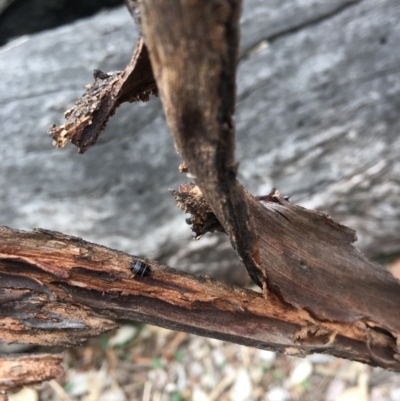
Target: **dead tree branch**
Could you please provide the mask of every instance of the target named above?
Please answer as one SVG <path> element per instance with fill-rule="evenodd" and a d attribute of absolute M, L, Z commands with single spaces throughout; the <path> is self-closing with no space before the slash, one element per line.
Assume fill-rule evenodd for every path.
<path fill-rule="evenodd" d="M 299 356 L 317 352 L 326 353 L 400 371 L 400 362 L 394 354 L 395 340 L 386 333 L 369 328 L 361 322 L 341 322 L 319 321 L 304 309 L 298 309 L 288 304 L 275 302 L 259 293 L 222 283 L 207 277 L 196 277 L 147 260 L 143 261 L 151 268 L 151 274 L 147 277 L 136 277 L 131 270 L 132 265 L 137 259 L 127 254 L 86 242 L 79 238 L 70 237 L 59 233 L 41 230 L 30 232 L 15 231 L 7 228 L 0 228 L 0 279 L 2 283 L 0 321 L 1 326 L 0 337 L 5 342 L 29 342 L 46 345 L 77 345 L 87 338 L 109 330 L 115 327 L 114 319 L 130 319 L 259 348 L 273 350 Z"/>
<path fill-rule="evenodd" d="M 265 271 L 259 269 L 259 247 L 253 220 L 249 210 L 244 189 L 236 179 L 237 165 L 234 160 L 234 126 L 232 117 L 235 104 L 235 78 L 239 36 L 238 29 L 241 2 L 236 0 L 201 2 L 175 2 L 147 0 L 141 2 L 142 27 L 150 53 L 151 61 L 166 116 L 177 148 L 207 201 L 225 230 L 253 280 L 262 286 Z"/>
<path fill-rule="evenodd" d="M 329 216 L 292 205 L 276 191 L 258 201 L 248 194 L 236 179 L 236 165 L 234 161 L 234 132 L 232 118 L 234 103 L 235 73 L 238 34 L 237 29 L 240 2 L 235 0 L 215 1 L 204 3 L 200 1 L 178 2 L 143 0 L 141 4 L 142 25 L 161 99 L 176 145 L 205 199 L 226 232 L 253 279 L 273 296 L 275 304 L 286 302 L 297 308 L 305 310 L 321 321 L 358 322 L 368 328 L 385 333 L 400 345 L 399 282 L 381 267 L 367 260 L 352 244 L 356 240 L 355 231 L 334 222 Z M 399 345 L 391 349 L 393 359 L 399 360 Z"/>
<path fill-rule="evenodd" d="M 253 280 L 263 288 L 264 294 L 229 286 L 206 277 L 195 277 L 146 260 L 151 272 L 149 277 L 137 277 L 131 270 L 137 258 L 58 233 L 39 230 L 29 233 L 2 228 L 0 234 L 1 323 L 3 328 L 0 335 L 3 340 L 65 345 L 73 345 L 116 326 L 115 319 L 131 319 L 256 347 L 302 356 L 315 352 L 326 353 L 400 371 L 400 283 L 381 267 L 367 260 L 352 244 L 355 240 L 355 231 L 334 222 L 329 216 L 291 204 L 276 191 L 257 199 L 251 196 L 236 179 L 237 165 L 234 159 L 234 138 L 235 70 L 237 55 L 240 2 L 236 0 L 187 1 L 175 2 L 143 0 L 139 3 L 143 30 L 150 54 L 141 39 L 132 60 L 124 73 L 101 77 L 89 89 L 89 95 L 68 113 L 66 126 L 52 129 L 51 133 L 60 146 L 69 138 L 83 152 L 94 143 L 108 118 L 122 101 L 145 100 L 158 90 L 178 150 L 198 186 L 181 187 L 175 194 L 184 210 L 203 207 L 208 216 L 189 220 L 206 232 L 214 229 L 225 230 Z"/>

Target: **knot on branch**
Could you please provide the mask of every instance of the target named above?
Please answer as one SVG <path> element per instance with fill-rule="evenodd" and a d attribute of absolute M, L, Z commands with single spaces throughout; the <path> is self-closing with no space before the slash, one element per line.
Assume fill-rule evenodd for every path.
<path fill-rule="evenodd" d="M 225 231 L 221 224 L 211 209 L 204 197 L 199 187 L 192 183 L 185 183 L 179 186 L 178 190 L 171 190 L 171 192 L 177 202 L 177 206 L 186 213 L 190 213 L 192 216 L 185 221 L 191 226 L 191 228 L 195 235 L 195 239 L 199 239 L 208 232 L 212 232 L 216 231 L 225 232 Z"/>

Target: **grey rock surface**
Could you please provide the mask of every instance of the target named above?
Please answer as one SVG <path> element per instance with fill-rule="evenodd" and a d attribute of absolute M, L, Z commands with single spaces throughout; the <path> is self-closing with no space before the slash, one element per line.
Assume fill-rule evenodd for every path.
<path fill-rule="evenodd" d="M 291 201 L 327 212 L 337 221 L 357 230 L 359 240 L 356 245 L 369 255 L 400 251 L 400 53 L 397 48 L 400 41 L 400 4 L 397 0 L 329 1 L 317 0 L 277 1 L 245 0 L 243 8 L 241 54 L 238 71 L 237 138 L 237 158 L 240 162 L 240 180 L 255 195 L 266 195 L 274 185 L 285 195 L 292 195 Z M 168 191 L 188 179 L 178 173 L 179 158 L 176 153 L 158 98 L 146 103 L 126 104 L 119 108 L 95 146 L 81 156 L 71 144 L 66 149 L 54 149 L 46 132 L 52 124 L 63 122 L 63 114 L 85 90 L 83 86 L 91 81 L 94 67 L 107 71 L 124 69 L 135 45 L 137 33 L 128 11 L 121 8 L 60 28 L 16 40 L 0 48 L 0 224 L 19 229 L 44 228 L 82 237 L 88 240 L 195 272 L 201 272 L 239 282 L 247 276 L 223 234 L 207 235 L 199 241 L 192 241 L 190 230 Z"/>

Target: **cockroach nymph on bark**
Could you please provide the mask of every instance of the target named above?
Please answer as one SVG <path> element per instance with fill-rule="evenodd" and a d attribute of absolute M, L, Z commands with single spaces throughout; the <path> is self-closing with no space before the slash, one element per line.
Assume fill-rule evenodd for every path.
<path fill-rule="evenodd" d="M 142 262 L 138 260 L 137 260 L 135 261 L 134 261 L 131 267 L 131 271 L 137 276 L 145 277 L 150 275 L 151 273 L 150 267 Z"/>

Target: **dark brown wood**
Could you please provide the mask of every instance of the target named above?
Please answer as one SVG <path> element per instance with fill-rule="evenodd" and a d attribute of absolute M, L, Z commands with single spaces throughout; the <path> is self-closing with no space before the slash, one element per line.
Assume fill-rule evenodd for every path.
<path fill-rule="evenodd" d="M 83 153 L 91 146 L 95 144 L 100 134 L 105 127 L 108 120 L 115 112 L 116 108 L 125 102 L 148 101 L 151 94 L 157 95 L 157 90 L 148 56 L 147 48 L 144 43 L 143 39 L 139 39 L 131 61 L 123 72 L 109 73 L 109 78 L 100 80 L 96 79 L 94 83 L 87 86 L 87 91 L 77 102 L 74 107 L 64 113 L 66 120 L 65 125 L 59 126 L 55 126 L 50 129 L 49 134 L 54 140 L 53 144 L 57 147 L 63 147 L 67 145 L 68 140 L 78 147 L 79 152 Z"/>
<path fill-rule="evenodd" d="M 199 1 L 171 3 L 167 1 L 143 0 L 141 4 L 142 23 L 163 107 L 177 147 L 202 194 L 227 234 L 254 281 L 262 287 L 266 296 L 276 298 L 301 310 L 306 310 L 319 321 L 332 321 L 351 322 L 372 333 L 383 333 L 396 344 L 400 343 L 400 284 L 384 268 L 369 261 L 352 245 L 356 238 L 354 231 L 336 223 L 327 215 L 292 205 L 276 191 L 263 199 L 256 200 L 237 182 L 234 158 L 234 131 L 232 121 L 234 101 L 235 58 L 237 47 L 237 21 L 239 2 L 232 0 L 203 2 Z M 393 346 L 389 358 L 398 361 L 400 357 L 398 344 Z M 379 355 L 371 351 L 376 359 L 387 358 Z"/>
<path fill-rule="evenodd" d="M 87 338 L 115 327 L 114 319 L 132 319 L 168 328 L 220 339 L 240 344 L 302 356 L 316 352 L 326 353 L 400 371 L 400 362 L 397 358 L 395 339 L 386 332 L 370 329 L 360 322 L 335 322 L 318 320 L 305 309 L 298 309 L 274 296 L 266 298 L 261 293 L 228 285 L 208 277 L 197 277 L 160 265 L 153 261 L 139 259 L 124 253 L 86 242 L 81 239 L 43 230 L 28 232 L 17 231 L 2 227 L 0 231 L 0 279 L 1 285 L 0 340 L 12 342 L 27 342 L 46 345 L 70 345 L 79 344 Z M 132 265 L 137 259 L 149 266 L 151 273 L 148 277 L 139 277 L 131 272 Z"/>
<path fill-rule="evenodd" d="M 355 231 L 333 221 L 328 215 L 292 204 L 281 196 L 278 191 L 273 190 L 269 196 L 255 198 L 248 196 L 251 213 L 255 218 L 257 232 L 261 239 L 260 256 L 262 265 L 268 270 L 267 286 L 271 294 L 276 294 L 283 302 L 307 311 L 316 319 L 322 321 L 331 321 L 352 322 L 367 331 L 383 333 L 397 342 L 400 337 L 400 282 L 391 273 L 381 266 L 365 258 L 363 254 L 352 245 L 356 238 Z M 194 184 L 183 184 L 174 194 L 180 208 L 187 211 L 186 203 L 190 204 L 190 209 L 196 210 L 196 201 L 199 209 L 204 208 L 204 202 Z M 396 344 L 392 350 L 394 359 L 399 360 L 400 350 Z M 214 221 L 215 217 L 208 214 L 208 221 Z M 191 227 L 197 233 L 197 227 Z M 207 227 L 207 220 L 202 228 Z"/>
<path fill-rule="evenodd" d="M 234 125 L 232 117 L 235 103 L 235 77 L 238 47 L 238 24 L 241 2 L 237 0 L 177 2 L 147 0 L 140 2 L 143 29 L 164 110 L 177 148 L 190 172 L 194 177 L 208 203 L 229 236 L 230 240 L 253 280 L 262 286 L 266 270 L 259 269 L 259 246 L 253 220 L 245 198 L 245 191 L 236 179 L 237 165 L 234 160 Z"/>
<path fill-rule="evenodd" d="M 56 378 L 63 373 L 63 355 L 59 354 L 46 354 L 36 355 L 33 354 L 29 355 L 24 355 L 0 356 L 0 391 L 11 392 L 19 391 L 24 386 L 33 386 Z"/>
<path fill-rule="evenodd" d="M 125 72 L 99 80 L 88 90 L 92 98 L 84 100 L 66 114 L 70 122 L 50 132 L 61 146 L 70 138 L 82 152 L 95 142 L 108 118 L 122 101 L 146 100 L 150 93 L 160 92 L 166 116 L 178 150 L 198 186 L 201 201 L 208 218 L 194 222 L 204 230 L 224 229 L 253 280 L 263 288 L 263 294 L 229 286 L 206 277 L 194 277 L 157 264 L 60 234 L 38 230 L 32 233 L 17 232 L 3 228 L 0 233 L 1 324 L 5 328 L 0 334 L 4 340 L 52 344 L 75 345 L 90 337 L 115 327 L 114 319 L 127 318 L 261 348 L 265 348 L 300 356 L 315 352 L 324 352 L 400 371 L 399 341 L 400 335 L 400 283 L 381 267 L 370 262 L 352 246 L 355 232 L 336 223 L 326 215 L 292 205 L 275 191 L 265 197 L 254 199 L 236 179 L 237 165 L 234 158 L 234 136 L 235 72 L 237 56 L 240 2 L 236 0 L 187 1 L 177 2 L 142 0 L 140 4 L 144 32 L 150 55 L 141 39 L 130 65 Z M 211 218 L 215 219 L 208 228 L 206 222 Z M 146 277 L 140 277 L 139 271 L 146 272 Z M 142 74 L 129 74 L 138 69 Z"/>

